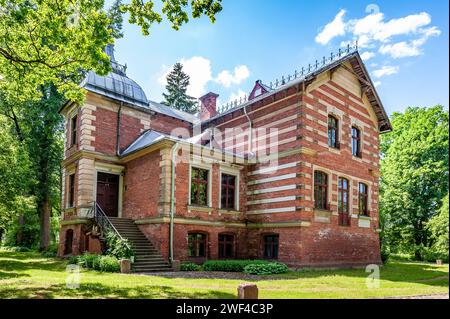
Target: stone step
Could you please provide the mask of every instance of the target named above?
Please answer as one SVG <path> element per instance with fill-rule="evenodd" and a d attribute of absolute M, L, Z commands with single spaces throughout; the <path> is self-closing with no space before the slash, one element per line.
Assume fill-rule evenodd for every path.
<path fill-rule="evenodd" d="M 166 261 L 154 260 L 138 261 L 136 260 L 133 265 L 138 267 L 148 265 L 152 266 L 155 265 L 164 266 L 168 266 L 170 265 L 165 262 Z"/>
<path fill-rule="evenodd" d="M 166 262 L 161 256 L 155 256 L 151 258 L 149 258 L 135 257 L 134 260 L 135 263 L 138 263 L 150 261 Z"/>
<path fill-rule="evenodd" d="M 136 273 L 144 273 L 161 272 L 170 272 L 174 270 L 171 268 L 151 268 L 149 269 L 145 268 L 143 269 L 133 269 L 133 272 Z"/>
<path fill-rule="evenodd" d="M 149 256 L 153 257 L 155 259 L 163 259 L 163 260 L 165 259 L 161 256 L 163 255 L 157 254 L 134 254 L 135 261 L 136 260 L 140 260 L 144 257 L 145 258 Z M 150 259 L 152 258 L 148 258 L 146 259 Z"/>
<path fill-rule="evenodd" d="M 154 246 L 141 231 L 132 219 L 128 219 L 114 217 L 110 218 L 111 222 L 122 237 L 128 240 L 131 244 L 133 248 L 135 260 L 132 266 L 133 272 L 144 272 L 167 271 L 171 271 L 172 269 L 168 263 Z"/>

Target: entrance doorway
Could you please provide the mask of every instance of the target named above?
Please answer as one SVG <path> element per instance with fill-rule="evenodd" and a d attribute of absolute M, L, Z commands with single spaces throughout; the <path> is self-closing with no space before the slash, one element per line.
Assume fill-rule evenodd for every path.
<path fill-rule="evenodd" d="M 98 172 L 97 177 L 97 189 L 96 200 L 99 205 L 108 217 L 118 217 L 118 209 L 119 187 L 119 175 L 110 174 L 106 173 Z"/>
<path fill-rule="evenodd" d="M 64 248 L 64 255 L 67 255 L 72 254 L 73 237 L 74 233 L 72 229 L 70 229 L 66 231 L 65 241 Z"/>

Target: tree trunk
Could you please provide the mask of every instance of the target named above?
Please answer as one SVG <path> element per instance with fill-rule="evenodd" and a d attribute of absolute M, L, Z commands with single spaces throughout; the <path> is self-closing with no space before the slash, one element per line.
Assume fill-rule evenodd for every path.
<path fill-rule="evenodd" d="M 50 242 L 50 218 L 51 212 L 48 198 L 46 195 L 43 200 L 38 203 L 39 216 L 40 222 L 40 250 L 47 250 L 49 246 Z"/>
<path fill-rule="evenodd" d="M 16 237 L 16 245 L 18 246 L 22 246 L 23 242 L 23 235 L 24 219 L 24 215 L 22 214 L 20 214 L 18 218 L 18 225 L 19 223 L 18 231 Z"/>

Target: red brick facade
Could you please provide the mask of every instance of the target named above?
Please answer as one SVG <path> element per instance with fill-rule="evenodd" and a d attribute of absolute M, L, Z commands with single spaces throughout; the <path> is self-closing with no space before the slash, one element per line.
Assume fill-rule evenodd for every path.
<path fill-rule="evenodd" d="M 197 162 L 197 156 L 190 151 L 183 153 L 185 160 L 175 164 L 173 259 L 183 261 L 219 258 L 219 234 L 233 235 L 233 258 L 265 258 L 265 251 L 272 249 L 266 236 L 278 236 L 277 259 L 292 266 L 354 266 L 380 262 L 378 199 L 379 157 L 379 139 L 378 118 L 356 77 L 344 67 L 319 74 L 308 83 L 304 81 L 280 90 L 256 96 L 244 108 L 240 108 L 222 116 L 214 116 L 214 112 L 201 123 L 202 131 L 215 127 L 220 133 L 213 135 L 225 151 L 247 154 L 246 159 L 222 160 L 226 154 L 217 149 L 212 153 L 203 146 L 203 162 Z M 89 93 L 85 107 L 71 106 L 62 111 L 68 127 L 71 115 L 77 113 L 80 125 L 79 133 L 80 145 L 71 148 L 66 144 L 64 167 L 64 211 L 61 229 L 60 255 L 63 254 L 66 231 L 85 222 L 84 212 L 95 199 L 96 173 L 102 171 L 120 175 L 119 217 L 132 218 L 165 259 L 170 257 L 171 158 L 175 141 L 170 141 L 152 146 L 125 157 L 118 156 L 116 146 L 119 137 L 120 153 L 148 129 L 169 134 L 177 127 L 195 133 L 194 124 L 165 115 L 140 109 Z M 207 206 L 201 207 L 190 204 L 192 166 L 208 170 Z M 221 209 L 221 173 L 235 175 L 237 183 L 235 210 Z M 348 206 L 350 226 L 340 226 L 338 208 L 338 178 L 349 180 Z M 324 172 L 327 177 L 327 209 L 315 209 L 314 171 Z M 188 239 L 190 233 L 204 234 L 206 248 L 203 258 L 189 258 Z M 339 149 L 328 146 L 328 118 L 331 114 L 338 120 Z M 361 216 L 359 209 L 358 183 L 364 183 L 368 188 L 368 216 Z M 361 157 L 352 155 L 351 127 L 356 127 L 361 133 Z M 75 172 L 75 207 L 67 207 L 68 177 L 71 171 Z M 81 226 L 77 226 L 78 241 L 73 247 L 73 253 L 83 252 Z M 240 129 L 230 138 L 225 131 L 236 128 Z M 67 127 L 66 140 L 70 140 L 71 128 Z M 249 154 L 256 154 L 257 161 L 253 159 Z M 250 124 L 254 133 L 249 133 Z"/>

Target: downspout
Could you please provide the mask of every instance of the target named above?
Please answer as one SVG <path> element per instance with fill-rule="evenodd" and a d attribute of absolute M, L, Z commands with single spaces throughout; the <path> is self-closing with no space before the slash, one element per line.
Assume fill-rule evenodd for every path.
<path fill-rule="evenodd" d="M 119 108 L 118 111 L 117 126 L 117 130 L 116 147 L 116 155 L 119 156 L 120 156 L 120 147 L 121 129 L 121 112 L 123 104 L 123 102 L 120 102 Z"/>
<path fill-rule="evenodd" d="M 247 112 L 246 105 L 244 107 L 244 113 L 248 121 L 249 125 L 250 132 L 249 139 L 249 145 L 248 149 L 249 155 L 253 157 L 254 153 L 253 155 L 252 149 L 253 129 L 252 131 L 253 124 Z"/>
<path fill-rule="evenodd" d="M 172 148 L 172 153 L 171 174 L 171 190 L 170 211 L 170 219 L 169 240 L 169 259 L 171 264 L 172 264 L 174 259 L 173 250 L 174 225 L 174 219 L 175 189 L 175 161 L 176 151 L 179 145 L 177 142 Z"/>

